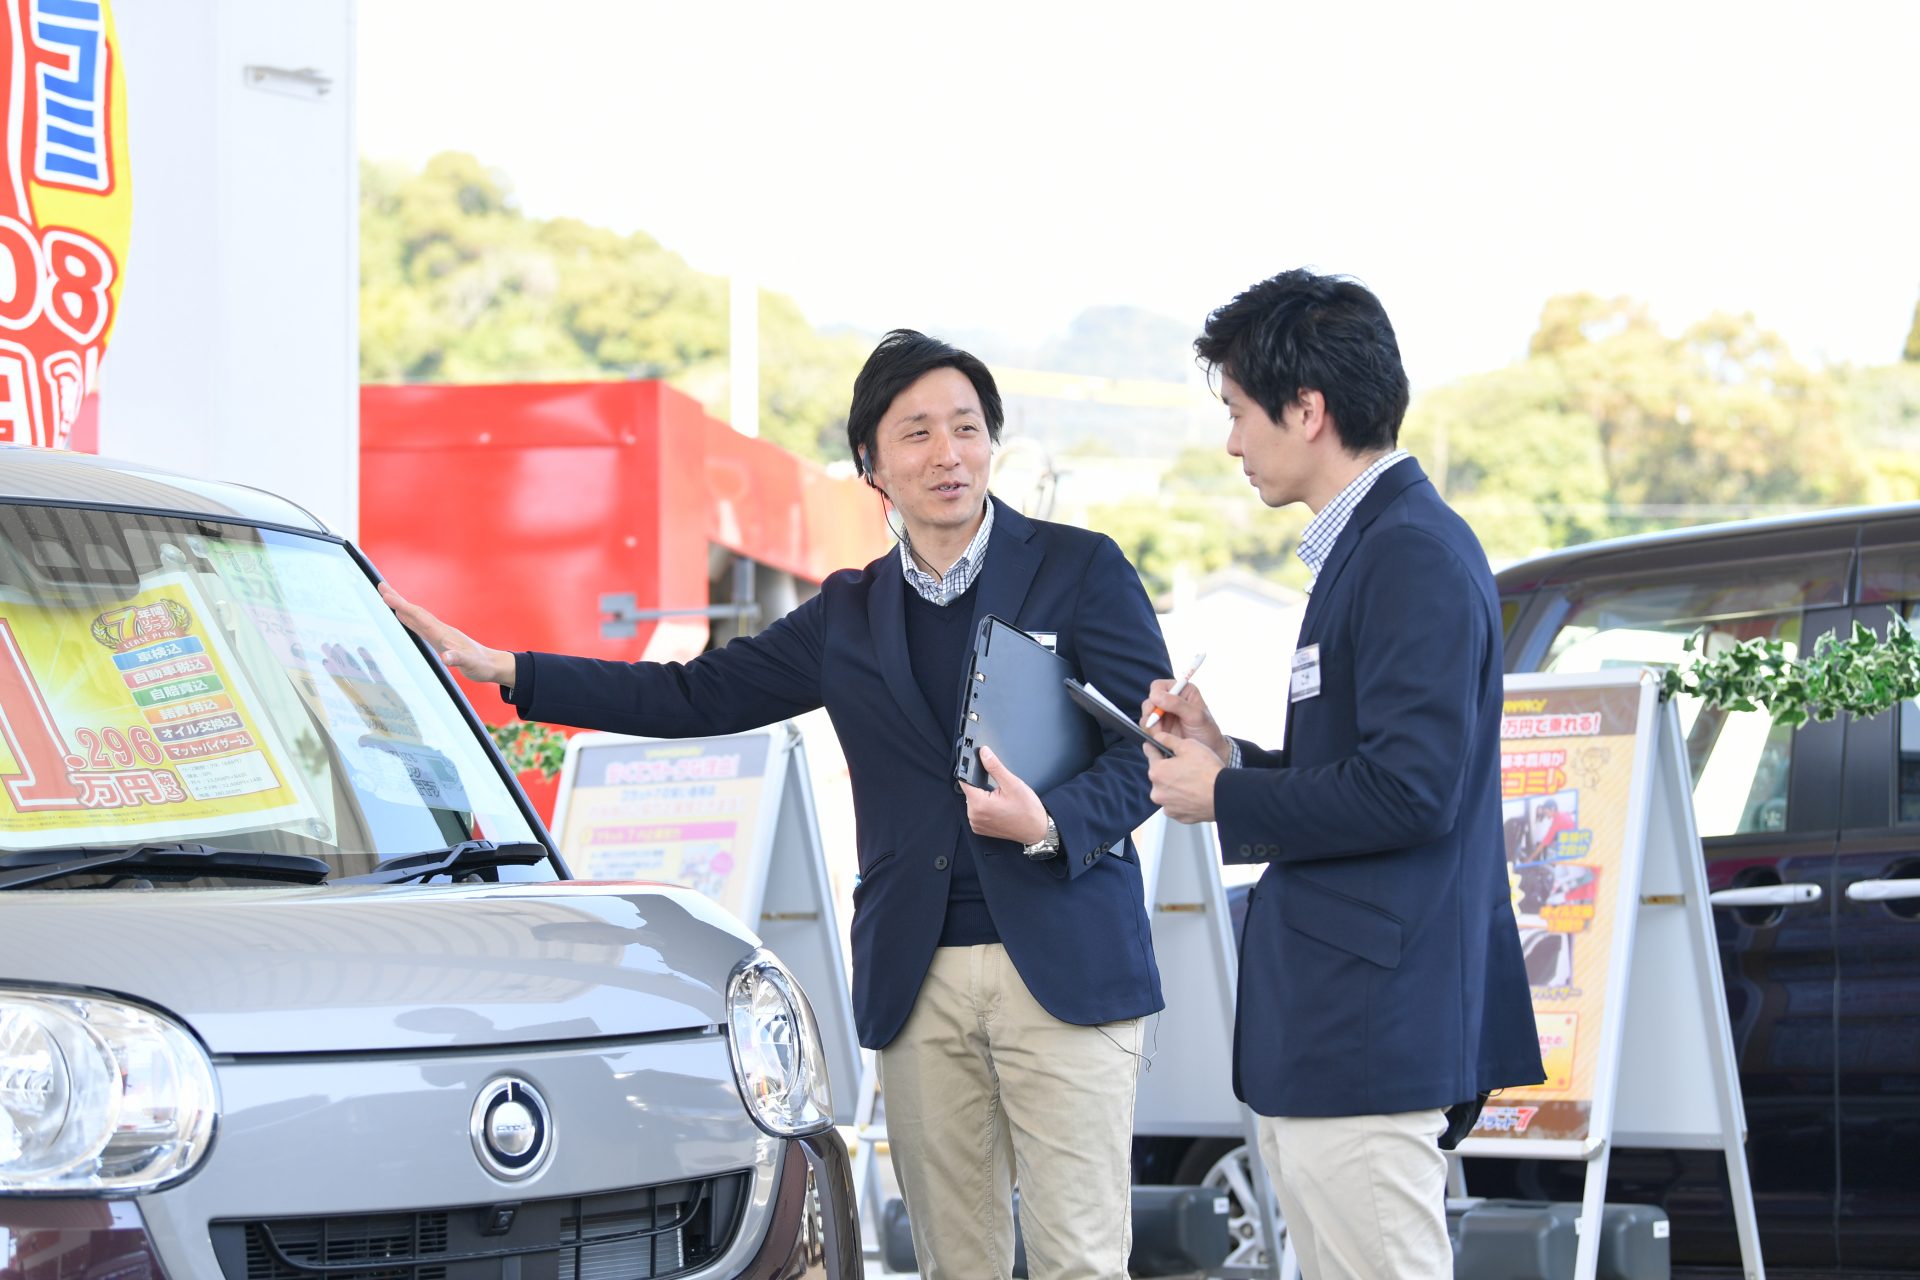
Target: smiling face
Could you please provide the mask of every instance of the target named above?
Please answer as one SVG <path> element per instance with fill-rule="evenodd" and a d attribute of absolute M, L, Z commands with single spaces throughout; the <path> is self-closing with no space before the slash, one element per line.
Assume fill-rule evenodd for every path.
<path fill-rule="evenodd" d="M 987 423 L 972 381 L 956 368 L 944 367 L 928 372 L 895 397 L 880 421 L 874 440 L 873 479 L 905 520 L 909 536 L 917 544 L 936 544 L 956 536 L 971 537 L 982 517 L 992 452 Z"/>

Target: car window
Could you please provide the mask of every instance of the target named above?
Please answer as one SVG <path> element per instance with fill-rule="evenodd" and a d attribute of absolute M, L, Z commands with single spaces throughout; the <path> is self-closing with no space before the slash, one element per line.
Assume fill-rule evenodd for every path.
<path fill-rule="evenodd" d="M 1566 611 L 1548 646 L 1543 671 L 1589 672 L 1634 665 L 1684 665 L 1696 652 L 1714 656 L 1750 639 L 1780 640 L 1788 656 L 1799 655 L 1803 609 L 1844 600 L 1844 558 L 1829 563 L 1738 569 L 1651 582 L 1636 580 L 1576 584 L 1566 588 Z M 1774 726 L 1766 711 L 1726 712 L 1705 708 L 1697 698 L 1681 698 L 1678 707 L 1692 770 L 1698 827 L 1703 837 L 1787 830 L 1791 729 Z"/>
<path fill-rule="evenodd" d="M 1864 606 L 1885 606 L 1912 620 L 1920 613 L 1920 547 L 1907 545 L 1864 549 L 1861 560 L 1860 603 Z M 1920 701 L 1908 700 L 1898 711 L 1897 821 L 1902 824 L 1920 824 Z M 1864 610 L 1870 617 L 1874 610 Z"/>
<path fill-rule="evenodd" d="M 532 841 L 534 834 L 484 745 L 347 549 L 329 540 L 198 519 L 0 505 L 0 712 L 8 730 L 0 744 L 0 849 L 23 850 L 151 841 L 187 841 L 322 857 L 340 874 L 363 873 L 381 858 L 439 848 L 464 840 Z M 503 869 L 505 878 L 554 874 L 543 867 Z"/>
<path fill-rule="evenodd" d="M 1861 560 L 1861 576 L 1859 602 L 1863 605 L 1880 604 L 1894 606 L 1909 604 L 1920 597 L 1920 546 L 1888 546 L 1863 550 Z"/>

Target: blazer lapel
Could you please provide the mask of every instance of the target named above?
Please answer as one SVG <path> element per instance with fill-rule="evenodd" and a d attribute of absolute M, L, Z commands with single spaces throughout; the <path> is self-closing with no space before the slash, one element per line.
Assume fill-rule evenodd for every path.
<path fill-rule="evenodd" d="M 868 619 L 880 670 L 891 694 L 909 720 L 940 753 L 949 754 L 953 748 L 951 730 L 942 731 L 913 674 L 906 642 L 904 592 L 908 590 L 896 556 L 889 554 L 875 571 L 875 578 L 868 595 Z"/>
<path fill-rule="evenodd" d="M 1033 522 L 998 499 L 989 497 L 995 504 L 995 524 L 986 549 L 986 562 L 979 578 L 973 618 L 976 633 L 980 621 L 990 614 L 1014 624 L 1043 557 Z"/>
<path fill-rule="evenodd" d="M 1307 608 L 1302 618 L 1300 645 L 1312 643 L 1315 637 L 1320 605 L 1351 558 L 1367 527 L 1396 499 L 1409 488 L 1427 479 L 1416 460 L 1410 457 L 1390 467 L 1380 476 L 1350 516 L 1313 585 Z"/>

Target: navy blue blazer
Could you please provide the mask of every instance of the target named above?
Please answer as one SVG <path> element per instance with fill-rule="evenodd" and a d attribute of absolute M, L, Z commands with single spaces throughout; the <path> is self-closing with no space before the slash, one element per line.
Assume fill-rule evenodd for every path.
<path fill-rule="evenodd" d="M 911 671 L 905 633 L 905 583 L 896 551 L 860 569 L 835 572 L 817 595 L 762 631 L 683 664 L 621 663 L 536 653 L 517 655 L 514 704 L 524 718 L 646 736 L 685 737 L 741 732 L 826 706 L 851 770 L 860 877 L 853 894 L 853 1007 L 861 1044 L 883 1048 L 905 1023 L 931 961 L 946 910 L 952 858 L 961 839 L 970 840 L 985 898 L 1001 941 L 1031 993 L 1053 1016 L 1069 1023 L 1094 1024 L 1146 1015 L 1163 1007 L 1132 831 L 1153 813 L 1143 753 L 1114 735 L 1089 769 L 1041 796 L 1062 837 L 1063 855 L 1040 863 L 1026 858 L 1017 843 L 973 835 L 953 775 L 958 725 L 938 723 Z M 995 523 L 977 586 L 975 616 L 996 615 L 1030 631 L 1057 633 L 1057 651 L 1118 705 L 1138 705 L 1153 680 L 1170 675 L 1164 639 L 1136 572 L 1112 539 L 1080 528 L 1032 520 L 996 501 Z"/>
<path fill-rule="evenodd" d="M 1411 458 L 1385 470 L 1353 513 L 1318 577 L 1303 619 L 1300 646 L 1319 646 L 1320 693 L 1291 702 L 1284 750 L 1270 753 L 1243 741 L 1243 769 L 1222 771 L 1214 787 L 1217 825 L 1226 862 L 1269 864 L 1251 894 L 1242 941 L 1234 1052 L 1235 1093 L 1260 1114 L 1284 1116 L 1371 1115 L 1450 1106 L 1488 1090 L 1544 1080 L 1504 856 L 1498 772 L 1503 689 L 1498 597 L 1483 551 L 1467 525 L 1446 505 Z"/>

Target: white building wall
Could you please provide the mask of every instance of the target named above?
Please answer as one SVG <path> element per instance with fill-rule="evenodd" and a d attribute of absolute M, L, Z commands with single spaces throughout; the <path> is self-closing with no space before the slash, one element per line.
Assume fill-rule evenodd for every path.
<path fill-rule="evenodd" d="M 128 147 L 133 183 L 132 227 L 121 310 L 102 368 L 100 452 L 183 472 L 267 488 L 299 502 L 343 534 L 355 532 L 358 502 L 358 272 L 353 0 L 303 0 L 298 5 L 239 0 L 113 0 L 128 98 Z M 278 77 L 250 78 L 248 68 L 310 69 L 331 81 L 320 94 Z"/>
<path fill-rule="evenodd" d="M 1204 584 L 1159 619 L 1176 674 L 1198 653 L 1206 652 L 1205 664 L 1195 678 L 1225 732 L 1255 741 L 1271 750 L 1283 746 L 1291 665 L 1307 598 L 1282 588 L 1241 586 L 1221 574 Z"/>

